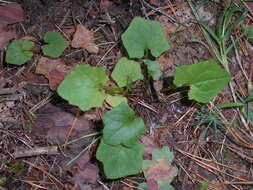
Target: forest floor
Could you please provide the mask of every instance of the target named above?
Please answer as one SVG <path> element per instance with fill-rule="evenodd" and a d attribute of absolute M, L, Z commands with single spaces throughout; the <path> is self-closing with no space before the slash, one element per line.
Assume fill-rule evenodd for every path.
<path fill-rule="evenodd" d="M 171 184 L 176 190 L 233 190 L 247 190 L 253 187 L 253 80 L 253 45 L 245 38 L 241 38 L 228 55 L 229 69 L 232 78 L 229 84 L 211 102 L 203 104 L 189 99 L 187 94 L 188 88 L 171 89 L 173 82 L 173 77 L 176 67 L 193 64 L 201 61 L 217 59 L 212 48 L 208 44 L 188 2 L 183 0 L 89 0 L 15 0 L 0 1 L 0 8 L 11 2 L 19 3 L 24 11 L 24 18 L 18 18 L 16 23 L 12 23 L 5 26 L 3 31 L 0 24 L 0 157 L 0 190 L 8 190 L 48 189 L 53 190 L 100 190 L 104 189 L 117 190 L 143 189 L 138 185 L 146 181 L 142 173 L 113 180 L 106 179 L 103 173 L 102 165 L 97 161 L 95 156 L 99 141 L 99 133 L 103 128 L 102 115 L 109 109 L 108 105 L 82 112 L 75 106 L 70 105 L 57 94 L 55 89 L 62 77 L 62 71 L 79 64 L 88 64 L 92 66 L 104 66 L 110 73 L 118 60 L 127 54 L 122 44 L 121 35 L 127 28 L 134 17 L 138 16 L 160 22 L 164 30 L 171 48 L 156 59 L 160 66 L 164 76 L 159 80 L 150 82 L 148 88 L 144 81 L 138 81 L 134 83 L 128 101 L 129 105 L 135 110 L 137 116 L 142 118 L 148 130 L 140 139 L 145 148 L 145 154 L 152 150 L 166 146 L 173 152 L 174 156 L 173 166 L 178 167 L 178 174 Z M 95 50 L 68 47 L 58 61 L 62 64 L 60 68 L 38 67 L 43 61 L 43 55 L 39 47 L 42 43 L 41 37 L 45 32 L 54 31 L 61 33 L 70 44 L 78 24 L 82 24 L 90 32 L 94 35 Z M 22 66 L 7 64 L 5 58 L 7 45 L 13 39 L 28 39 L 35 42 L 34 55 L 32 59 Z M 204 23 L 214 30 L 224 10 L 224 1 L 210 1 L 200 0 L 194 2 L 196 12 Z M 232 6 L 244 8 L 249 11 L 247 16 L 242 22 L 253 27 L 253 2 L 243 2 L 239 0 L 232 2 Z M 239 24 L 233 31 L 228 40 L 237 39 L 243 32 Z M 216 106 L 237 102 L 244 102 L 241 106 L 222 109 Z M 6 30 L 12 35 L 9 42 L 2 43 Z M 232 25 L 234 21 L 241 13 L 235 12 L 229 24 Z M 4 18 L 0 11 L 0 19 Z"/>

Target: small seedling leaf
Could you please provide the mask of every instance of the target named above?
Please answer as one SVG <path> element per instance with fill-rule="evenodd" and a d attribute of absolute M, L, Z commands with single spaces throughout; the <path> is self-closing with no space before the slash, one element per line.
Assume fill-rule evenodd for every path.
<path fill-rule="evenodd" d="M 127 103 L 127 98 L 122 96 L 114 96 L 108 95 L 106 99 L 106 101 L 109 105 L 113 107 L 117 107 L 119 105 L 123 102 Z"/>
<path fill-rule="evenodd" d="M 159 190 L 174 190 L 174 188 L 170 183 L 172 182 L 168 180 L 162 181 L 164 180 L 160 180 L 159 182 L 158 180 L 158 184 Z"/>
<path fill-rule="evenodd" d="M 140 172 L 141 172 L 143 158 L 144 147 L 140 143 L 136 143 L 135 145 L 130 148 L 122 145 L 118 145 L 114 146 L 106 144 L 103 138 L 100 144 L 96 153 L 96 158 L 103 163 L 104 172 L 107 178 L 112 179 L 114 179 L 130 175 L 136 174 Z"/>
<path fill-rule="evenodd" d="M 152 153 L 152 158 L 153 160 L 162 159 L 166 159 L 166 160 L 168 164 L 168 165 L 172 165 L 171 164 L 174 159 L 174 155 L 172 151 L 171 153 L 169 147 L 165 146 L 163 148 L 159 150 L 159 149 L 154 150 Z"/>
<path fill-rule="evenodd" d="M 150 50 L 152 55 L 155 57 L 159 57 L 162 53 L 170 49 L 170 47 L 167 40 L 163 30 L 159 22 L 155 21 L 146 20 L 146 19 L 139 17 L 135 17 L 130 24 L 127 30 L 123 33 L 122 38 L 123 44 L 127 51 L 130 58 L 141 58 L 143 57 L 146 50 Z"/>
<path fill-rule="evenodd" d="M 31 59 L 33 55 L 33 52 L 31 51 L 35 44 L 34 43 L 34 42 L 27 40 L 16 40 L 9 44 L 6 55 L 6 62 L 10 64 L 21 65 L 22 65 Z"/>
<path fill-rule="evenodd" d="M 169 148 L 164 146 L 163 148 L 159 150 L 159 149 L 154 150 L 152 154 L 152 160 L 145 160 L 144 159 L 142 168 L 143 168 L 144 175 L 147 181 L 148 189 L 158 189 L 165 190 L 169 189 L 173 190 L 173 188 L 170 184 L 174 178 L 178 173 L 178 169 L 176 167 L 172 166 L 171 165 L 172 161 L 174 157 L 173 153 L 169 151 Z"/>
<path fill-rule="evenodd" d="M 60 33 L 56 32 L 47 32 L 43 37 L 44 42 L 48 44 L 47 45 L 42 46 L 42 50 L 44 55 L 54 58 L 58 58 L 67 47 L 68 46 L 68 42 L 64 39 Z"/>
<path fill-rule="evenodd" d="M 100 90 L 100 88 L 103 84 L 109 80 L 107 76 L 103 67 L 93 67 L 89 65 L 78 65 L 67 75 L 63 81 L 58 87 L 57 91 L 60 96 L 65 99 L 69 101 L 69 103 L 77 106 L 84 111 L 94 107 L 101 107 L 106 97 L 106 94 Z"/>
<path fill-rule="evenodd" d="M 202 103 L 206 103 L 212 100 L 227 84 L 231 78 L 229 74 L 214 61 L 204 61 L 196 64 L 190 65 L 186 65 L 177 67 L 175 73 L 174 84 L 178 87 L 180 87 L 184 85 L 188 85 L 190 86 L 190 90 L 188 93 L 189 98 L 197 101 Z"/>
<path fill-rule="evenodd" d="M 141 72 L 141 68 L 139 63 L 128 59 L 124 57 L 117 62 L 115 67 L 112 73 L 112 77 L 117 83 L 119 87 L 123 87 L 131 85 L 131 83 L 137 80 L 142 79 L 143 79 L 143 76 Z"/>
<path fill-rule="evenodd" d="M 104 140 L 107 144 L 114 145 L 123 144 L 126 146 L 131 146 L 132 144 L 136 144 L 137 140 L 140 135 L 145 133 L 146 129 L 145 125 L 142 119 L 135 116 L 135 114 L 133 110 L 129 107 L 127 103 L 121 103 L 120 105 L 107 112 L 103 115 L 103 121 L 105 126 L 103 132 Z"/>
<path fill-rule="evenodd" d="M 162 74 L 159 63 L 157 61 L 153 61 L 145 59 L 146 60 L 143 60 L 146 65 L 147 65 L 148 73 L 154 80 L 159 80 L 162 75 Z"/>

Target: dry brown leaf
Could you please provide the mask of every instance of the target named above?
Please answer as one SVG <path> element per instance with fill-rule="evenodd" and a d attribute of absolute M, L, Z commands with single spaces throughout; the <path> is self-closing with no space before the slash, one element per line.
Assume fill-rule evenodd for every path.
<path fill-rule="evenodd" d="M 174 175 L 177 171 L 177 168 L 173 166 L 169 166 L 166 159 L 157 159 L 156 162 L 157 162 L 155 165 L 151 166 L 147 169 L 147 178 L 146 178 L 148 186 L 148 189 L 153 190 L 158 190 L 158 185 L 157 181 L 165 181 L 170 179 L 174 177 Z"/>
<path fill-rule="evenodd" d="M 155 142 L 154 138 L 152 136 L 148 135 L 144 135 L 142 136 L 141 137 L 141 142 L 144 146 L 144 158 L 146 159 L 151 158 L 151 155 L 153 151 L 159 148 L 159 147 Z"/>
<path fill-rule="evenodd" d="M 16 3 L 9 3 L 0 6 L 0 27 L 3 26 L 7 26 L 5 25 L 12 24 L 18 22 L 20 22 L 24 20 L 24 13 L 22 8 L 20 4 Z"/>
<path fill-rule="evenodd" d="M 251 13 L 253 16 L 253 2 L 245 2 L 245 4 L 246 4 L 248 9 Z"/>
<path fill-rule="evenodd" d="M 170 36 L 169 35 L 176 32 L 178 28 L 177 24 L 174 23 L 170 21 L 168 17 L 163 15 L 159 16 L 157 16 L 156 19 L 162 26 L 163 30 L 164 30 L 167 37 L 169 40 Z"/>
<path fill-rule="evenodd" d="M 71 113 L 64 111 L 64 110 L 52 105 L 49 105 L 40 111 L 36 120 L 35 121 L 34 129 L 34 133 L 45 137 L 50 141 L 59 144 L 65 143 L 66 137 L 73 123 L 74 118 L 75 120 L 75 115 Z M 76 124 L 71 133 L 69 140 L 70 140 L 84 134 L 91 133 L 91 132 L 93 128 L 93 124 L 89 121 L 86 119 L 85 115 L 82 115 L 78 117 Z"/>
<path fill-rule="evenodd" d="M 175 65 L 173 62 L 173 58 L 170 55 L 164 54 L 160 56 L 157 60 L 160 66 L 161 70 L 164 74 L 165 77 L 172 77 L 174 74 L 176 66 Z"/>
<path fill-rule="evenodd" d="M 71 43 L 71 46 L 75 48 L 83 48 L 87 50 L 88 52 L 93 53 L 97 53 L 99 52 L 99 48 L 96 46 L 95 41 L 94 32 L 89 30 L 82 25 L 80 24 L 78 25 L 77 25 L 75 34 L 74 35 L 73 39 Z"/>
<path fill-rule="evenodd" d="M 0 48 L 4 48 L 8 43 L 10 40 L 16 37 L 16 34 L 14 32 L 8 31 L 4 28 L 1 28 L 0 26 Z"/>
<path fill-rule="evenodd" d="M 99 175 L 99 169 L 95 164 L 91 164 L 89 161 L 85 166 L 82 167 L 82 169 L 78 169 L 76 173 L 75 173 L 73 177 L 75 184 L 79 184 L 80 187 L 83 184 L 90 183 L 95 184 L 97 181 Z"/>
<path fill-rule="evenodd" d="M 39 60 L 36 70 L 36 73 L 44 75 L 49 81 L 49 85 L 52 90 L 55 90 L 57 87 L 62 81 L 66 75 L 70 72 L 72 68 L 68 66 L 60 59 L 52 59 L 44 57 L 41 57 Z"/>

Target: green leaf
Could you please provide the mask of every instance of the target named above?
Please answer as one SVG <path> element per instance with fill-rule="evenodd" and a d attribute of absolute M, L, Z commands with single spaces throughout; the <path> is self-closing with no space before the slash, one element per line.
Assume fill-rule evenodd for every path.
<path fill-rule="evenodd" d="M 190 86 L 190 90 L 188 93 L 189 98 L 197 101 L 202 103 L 206 103 L 210 101 L 226 86 L 230 79 L 231 78 L 229 74 L 214 61 L 204 61 L 196 64 L 190 65 L 186 65 L 177 67 L 175 73 L 174 84 L 178 87 L 180 87 L 184 85 L 188 85 Z"/>
<path fill-rule="evenodd" d="M 200 25 L 201 26 L 202 26 L 205 31 L 206 31 L 208 35 L 210 35 L 211 38 L 216 41 L 217 44 L 220 44 L 220 39 L 219 38 L 215 33 L 209 26 L 205 24 L 200 21 L 198 21 Z"/>
<path fill-rule="evenodd" d="M 103 132 L 104 141 L 108 144 L 113 145 L 123 144 L 126 146 L 131 146 L 132 144 L 136 144 L 138 137 L 146 132 L 146 128 L 142 118 L 140 118 L 136 117 L 134 111 L 129 107 L 127 103 L 121 103 L 120 105 L 107 112 L 103 115 L 103 121 L 105 126 Z"/>
<path fill-rule="evenodd" d="M 162 75 L 162 72 L 161 72 L 159 63 L 157 61 L 153 61 L 146 59 L 143 60 L 146 65 L 147 65 L 148 73 L 154 80 L 159 80 Z"/>
<path fill-rule="evenodd" d="M 119 87 L 123 87 L 131 85 L 131 83 L 137 80 L 142 79 L 143 79 L 143 76 L 141 72 L 141 68 L 139 63 L 128 59 L 124 57 L 117 62 L 115 67 L 112 73 L 112 77 L 117 83 Z"/>
<path fill-rule="evenodd" d="M 156 164 L 156 162 L 152 160 L 143 160 L 142 168 L 145 178 L 147 178 L 147 169 L 152 166 Z"/>
<path fill-rule="evenodd" d="M 171 182 L 171 180 L 166 180 L 164 181 L 160 180 L 162 181 L 158 181 L 158 186 L 159 190 L 174 190 L 174 187 L 170 184 Z"/>
<path fill-rule="evenodd" d="M 106 101 L 110 106 L 115 107 L 119 105 L 123 102 L 127 103 L 127 98 L 122 96 L 114 96 L 108 95 L 106 99 Z"/>
<path fill-rule="evenodd" d="M 146 190 L 148 187 L 147 183 L 140 183 L 139 185 L 138 183 L 138 188 L 140 188 Z"/>
<path fill-rule="evenodd" d="M 247 37 L 249 42 L 252 43 L 253 43 L 253 27 L 251 26 L 249 26 L 245 24 L 241 24 L 241 27 L 244 32 L 245 32 L 245 36 Z"/>
<path fill-rule="evenodd" d="M 31 59 L 33 55 L 33 52 L 31 51 L 35 44 L 34 43 L 34 42 L 27 40 L 16 40 L 9 44 L 9 45 L 7 49 L 6 58 L 6 62 L 10 64 L 21 65 L 22 65 Z"/>
<path fill-rule="evenodd" d="M 143 57 L 146 50 L 150 50 L 152 55 L 155 57 L 159 57 L 162 53 L 170 49 L 170 47 L 167 40 L 163 30 L 159 22 L 155 21 L 146 20 L 143 18 L 139 17 L 135 17 L 130 24 L 127 30 L 123 33 L 122 38 L 123 43 L 128 53 L 130 58 L 141 58 Z"/>
<path fill-rule="evenodd" d="M 100 90 L 100 89 L 102 85 L 103 84 L 109 80 L 107 76 L 103 67 L 93 67 L 89 65 L 78 65 L 67 75 L 63 81 L 58 87 L 57 91 L 60 96 L 65 99 L 69 101 L 69 103 L 77 106 L 84 111 L 90 109 L 94 107 L 98 107 L 102 106 L 103 102 L 106 98 L 106 94 Z"/>
<path fill-rule="evenodd" d="M 225 33 L 225 40 L 228 40 L 229 39 L 232 32 L 240 22 L 244 20 L 247 16 L 248 15 L 248 11 L 245 10 L 235 21 L 232 21 L 234 22 L 230 25 L 229 25 Z"/>
<path fill-rule="evenodd" d="M 196 186 L 196 190 L 207 190 L 209 185 L 209 182 L 208 181 L 204 181 L 200 183 Z"/>
<path fill-rule="evenodd" d="M 100 144 L 96 153 L 96 158 L 103 163 L 104 172 L 107 178 L 112 179 L 114 179 L 130 175 L 136 174 L 140 172 L 141 172 L 143 157 L 144 147 L 139 143 L 137 143 L 133 146 L 131 148 L 120 145 L 114 146 L 106 144 L 103 138 Z"/>
<path fill-rule="evenodd" d="M 172 151 L 171 153 L 169 147 L 165 146 L 163 148 L 159 150 L 159 149 L 154 150 L 152 153 L 152 158 L 153 160 L 162 159 L 166 159 L 166 160 L 168 164 L 168 165 L 172 165 L 171 164 L 174 159 L 174 155 Z"/>
<path fill-rule="evenodd" d="M 144 160 L 143 163 L 142 169 L 148 185 L 150 185 L 149 181 L 153 183 L 152 184 L 157 184 L 159 190 L 166 190 L 170 189 L 173 190 L 174 188 L 170 184 L 174 178 L 178 174 L 178 170 L 175 166 L 171 166 L 172 160 L 173 162 L 174 156 L 172 152 L 171 153 L 168 147 L 164 146 L 163 148 L 159 150 L 159 149 L 153 151 L 152 154 L 152 160 Z M 148 189 L 152 189 L 151 185 Z"/>
<path fill-rule="evenodd" d="M 68 42 L 64 39 L 60 33 L 56 32 L 46 32 L 48 33 L 44 34 L 43 39 L 45 43 L 49 43 L 46 45 L 42 46 L 42 50 L 44 55 L 54 58 L 58 58 L 67 47 L 68 46 Z"/>

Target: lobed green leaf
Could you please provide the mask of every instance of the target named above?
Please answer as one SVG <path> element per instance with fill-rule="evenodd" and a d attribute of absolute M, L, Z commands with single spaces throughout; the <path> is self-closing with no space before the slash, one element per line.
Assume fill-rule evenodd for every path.
<path fill-rule="evenodd" d="M 128 105 L 128 104 L 123 102 L 118 106 L 107 112 L 103 115 L 104 128 L 103 133 L 104 141 L 108 144 L 113 145 L 117 145 L 122 144 L 126 146 L 132 146 L 132 144 L 136 144 L 140 135 L 145 133 L 146 132 L 146 128 L 142 118 L 140 118 L 136 117 L 134 112 Z"/>
<path fill-rule="evenodd" d="M 16 40 L 12 42 L 8 45 L 8 46 L 6 54 L 6 58 L 5 58 L 7 63 L 12 64 L 18 65 L 22 65 L 31 59 L 33 55 L 33 52 L 31 51 L 35 44 L 34 43 L 34 42 L 27 40 Z"/>
<path fill-rule="evenodd" d="M 123 87 L 131 85 L 132 83 L 133 82 L 140 79 L 143 79 L 143 76 L 141 72 L 141 68 L 139 63 L 128 59 L 124 57 L 117 62 L 115 67 L 113 71 L 111 77 L 115 80 L 119 87 Z"/>
<path fill-rule="evenodd" d="M 161 78 L 162 74 L 159 63 L 157 61 L 147 60 L 149 59 L 145 59 L 143 60 L 146 65 L 147 65 L 148 73 L 154 80 L 159 80 Z"/>
<path fill-rule="evenodd" d="M 170 47 L 167 40 L 163 30 L 159 22 L 155 21 L 146 20 L 146 19 L 139 17 L 135 17 L 131 22 L 127 30 L 123 33 L 122 38 L 123 44 L 127 51 L 130 58 L 141 58 L 143 57 L 146 50 L 150 50 L 152 55 L 155 57 L 159 57 L 162 53 L 170 49 Z"/>
<path fill-rule="evenodd" d="M 180 87 L 184 85 L 188 85 L 190 86 L 190 90 L 188 93 L 189 98 L 197 101 L 202 103 L 206 103 L 210 101 L 226 86 L 230 79 L 231 78 L 229 74 L 221 67 L 214 61 L 204 61 L 196 64 L 191 65 L 187 65 L 181 66 L 176 68 L 175 74 L 174 83 L 177 87 Z"/>
<path fill-rule="evenodd" d="M 84 111 L 90 109 L 94 107 L 101 107 L 107 95 L 102 91 L 100 90 L 101 86 L 109 80 L 107 76 L 103 67 L 93 67 L 89 65 L 78 65 L 67 75 L 63 81 L 59 86 L 57 90 L 58 94 L 63 98 L 68 101 L 69 101 L 69 103 L 77 106 Z"/>
<path fill-rule="evenodd" d="M 102 139 L 100 144 L 96 153 L 96 158 L 103 163 L 104 172 L 107 178 L 111 179 L 115 179 L 130 175 L 136 174 L 141 172 L 143 157 L 144 148 L 142 144 L 138 143 L 137 143 L 130 148 L 122 145 L 117 145 L 115 146 L 106 144 L 104 140 L 105 139 Z"/>
<path fill-rule="evenodd" d="M 44 34 L 43 39 L 45 43 L 49 43 L 46 45 L 42 46 L 42 50 L 44 55 L 54 58 L 58 58 L 67 47 L 68 46 L 68 42 L 64 39 L 60 33 L 56 32 L 46 32 L 48 33 Z"/>

